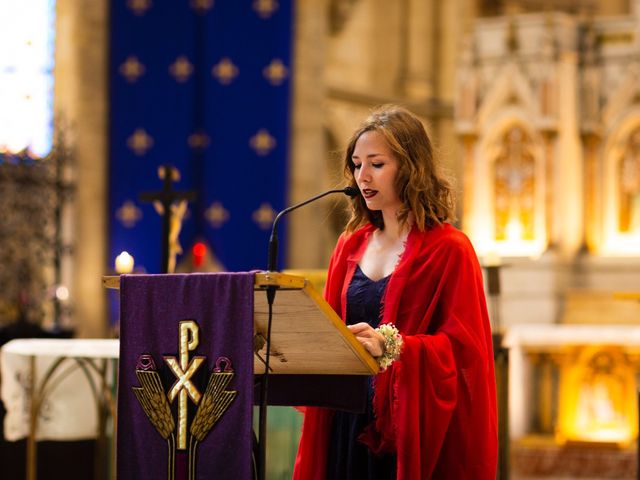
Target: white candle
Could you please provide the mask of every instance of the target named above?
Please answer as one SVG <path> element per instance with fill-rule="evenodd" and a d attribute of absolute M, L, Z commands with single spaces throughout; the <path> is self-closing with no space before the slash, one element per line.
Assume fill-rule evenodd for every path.
<path fill-rule="evenodd" d="M 128 252 L 124 251 L 116 257 L 115 262 L 115 268 L 116 272 L 122 274 L 131 273 L 134 268 L 134 259 Z"/>

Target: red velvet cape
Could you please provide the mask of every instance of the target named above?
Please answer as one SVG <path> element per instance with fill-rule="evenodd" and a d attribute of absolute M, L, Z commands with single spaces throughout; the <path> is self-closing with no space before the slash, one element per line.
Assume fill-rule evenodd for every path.
<path fill-rule="evenodd" d="M 361 437 L 374 453 L 395 452 L 397 456 L 397 480 L 431 479 L 495 479 L 497 464 L 497 414 L 492 342 L 481 271 L 474 250 L 466 236 L 448 223 L 422 232 L 414 227 L 409 234 L 404 252 L 389 281 L 383 300 L 384 305 L 382 323 L 394 323 L 403 335 L 405 344 L 400 358 L 390 368 L 376 376 L 373 406 L 376 419 Z M 324 297 L 342 318 L 346 318 L 346 291 L 374 228 L 369 224 L 350 234 L 343 234 L 338 241 L 330 263 Z M 333 410 L 307 407 L 293 478 L 297 480 L 325 480 L 327 448 L 332 424 Z"/>

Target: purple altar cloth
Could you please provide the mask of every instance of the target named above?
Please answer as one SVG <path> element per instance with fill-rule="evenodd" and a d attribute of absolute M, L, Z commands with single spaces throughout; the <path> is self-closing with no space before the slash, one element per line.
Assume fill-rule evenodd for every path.
<path fill-rule="evenodd" d="M 251 475 L 253 369 L 253 293 L 254 277 L 252 273 L 177 275 L 122 275 L 121 280 L 120 359 L 119 372 L 117 443 L 117 472 L 119 480 L 162 479 L 187 479 L 185 456 L 192 455 L 191 462 L 195 467 L 190 474 L 193 479 L 250 479 Z M 193 420 L 200 418 L 206 423 L 215 414 L 205 415 L 206 407 L 223 412 L 212 427 L 200 427 L 200 440 L 191 430 Z M 180 428 L 179 411 L 186 412 L 186 427 Z M 233 374 L 228 370 L 226 361 L 218 361 L 222 356 L 230 360 Z M 216 389 L 216 381 L 223 376 L 224 387 Z M 154 396 L 150 394 L 154 386 L 164 391 Z M 158 426 L 158 418 L 174 418 Z M 150 416 L 142 406 L 146 399 L 147 410 L 155 413 Z M 187 439 L 180 449 L 180 438 Z M 172 459 L 172 444 L 177 462 Z M 238 392 L 234 398 L 229 391 Z"/>

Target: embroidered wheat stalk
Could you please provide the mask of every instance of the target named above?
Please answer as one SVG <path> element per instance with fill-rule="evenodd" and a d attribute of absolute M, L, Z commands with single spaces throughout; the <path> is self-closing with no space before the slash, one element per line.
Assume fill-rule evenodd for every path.
<path fill-rule="evenodd" d="M 154 370 L 140 370 L 136 369 L 136 375 L 142 387 L 132 387 L 133 391 L 147 416 L 160 435 L 167 441 L 168 455 L 168 480 L 173 480 L 174 476 L 175 438 L 173 433 L 175 429 L 175 423 L 170 408 L 159 374 Z"/>
<path fill-rule="evenodd" d="M 203 440 L 214 425 L 226 410 L 237 395 L 237 391 L 225 391 L 225 389 L 232 379 L 235 373 L 211 373 L 206 391 L 203 396 L 191 426 L 190 433 L 200 442 Z"/>
<path fill-rule="evenodd" d="M 237 391 L 224 391 L 235 374 L 232 372 L 213 372 L 210 376 L 206 390 L 200 402 L 196 413 L 191 425 L 190 430 L 191 436 L 189 444 L 189 479 L 194 480 L 196 461 L 196 451 L 198 442 L 202 442 L 215 424 L 228 408 L 237 395 Z"/>
<path fill-rule="evenodd" d="M 167 439 L 175 428 L 174 420 L 171 414 L 170 406 L 163 388 L 159 375 L 156 371 L 148 371 L 136 370 L 136 375 L 142 387 L 133 387 L 132 389 L 147 416 L 162 438 Z"/>

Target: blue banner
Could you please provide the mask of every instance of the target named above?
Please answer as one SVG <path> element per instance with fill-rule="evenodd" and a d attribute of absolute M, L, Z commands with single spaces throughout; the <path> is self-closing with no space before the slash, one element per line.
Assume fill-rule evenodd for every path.
<path fill-rule="evenodd" d="M 109 201 L 110 229 L 109 262 L 125 250 L 135 257 L 136 270 L 154 274 L 161 271 L 161 241 L 162 219 L 151 203 L 139 202 L 139 193 L 162 190 L 162 183 L 157 174 L 158 167 L 168 164 L 176 167 L 182 175 L 173 187 L 180 191 L 196 191 L 198 200 L 191 202 L 182 227 L 180 242 L 185 254 L 178 258 L 178 265 L 188 262 L 190 250 L 196 242 L 202 241 L 222 268 L 231 272 L 266 268 L 268 239 L 274 214 L 286 206 L 289 132 L 292 31 L 292 5 L 288 0 L 186 0 L 179 1 L 114 0 L 111 4 L 110 111 L 110 156 Z"/>

